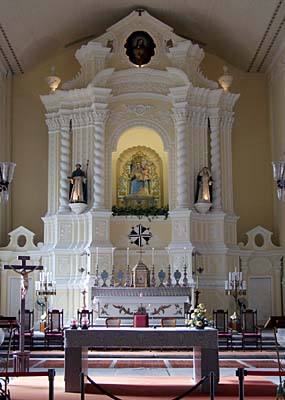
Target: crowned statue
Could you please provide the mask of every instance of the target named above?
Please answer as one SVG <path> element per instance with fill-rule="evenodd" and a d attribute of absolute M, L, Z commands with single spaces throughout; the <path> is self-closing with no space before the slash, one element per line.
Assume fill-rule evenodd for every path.
<path fill-rule="evenodd" d="M 133 195 L 142 196 L 146 196 L 150 195 L 150 187 L 151 175 L 150 170 L 147 164 L 143 164 L 142 161 L 136 161 L 134 166 L 133 163 L 130 168 L 130 175 L 129 173 L 130 181 L 130 194 Z"/>

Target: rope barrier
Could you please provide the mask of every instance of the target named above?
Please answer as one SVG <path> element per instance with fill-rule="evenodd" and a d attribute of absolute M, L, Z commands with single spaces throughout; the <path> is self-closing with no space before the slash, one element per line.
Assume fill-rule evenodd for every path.
<path fill-rule="evenodd" d="M 236 376 L 238 377 L 239 381 L 239 400 L 244 400 L 244 377 L 247 376 L 285 376 L 285 372 L 281 371 L 275 371 L 265 370 L 261 371 L 255 370 L 249 371 L 243 368 L 238 368 L 236 371 Z"/>
<path fill-rule="evenodd" d="M 209 379 L 210 379 L 210 400 L 214 400 L 214 377 L 215 377 L 213 372 L 210 372 L 210 374 L 211 375 L 202 377 L 201 380 L 185 392 L 177 397 L 176 397 L 171 400 L 179 400 L 192 393 L 193 392 L 201 385 Z M 94 381 L 88 376 L 86 376 L 86 378 L 91 384 L 93 386 L 103 394 L 114 400 L 122 400 L 122 399 L 112 394 L 105 389 L 100 385 Z M 85 374 L 81 373 L 80 377 L 81 399 L 82 400 L 86 399 L 85 398 L 85 387 L 84 380 Z"/>
<path fill-rule="evenodd" d="M 0 399 L 10 400 L 10 392 L 7 386 L 10 377 L 26 377 L 43 376 L 47 376 L 49 381 L 49 400 L 54 400 L 54 385 L 55 369 L 48 369 L 48 371 L 30 372 L 0 372 L 0 379 L 6 380 L 5 381 L 5 389 L 3 390 L 1 385 L 0 383 L 0 387 L 2 391 L 2 393 L 0 393 Z"/>

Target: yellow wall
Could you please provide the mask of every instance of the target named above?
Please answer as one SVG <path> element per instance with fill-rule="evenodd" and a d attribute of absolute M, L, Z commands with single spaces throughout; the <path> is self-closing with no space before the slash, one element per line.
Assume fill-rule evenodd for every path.
<path fill-rule="evenodd" d="M 228 65 L 230 73 L 232 74 L 234 79 L 230 91 L 233 93 L 240 93 L 240 97 L 235 107 L 235 118 L 232 135 L 233 163 L 233 175 L 234 209 L 236 215 L 240 217 L 238 224 L 238 242 L 245 239 L 245 233 L 256 226 L 260 225 L 273 232 L 273 186 L 271 160 L 271 148 L 269 130 L 269 115 L 267 81 L 265 74 L 256 74 L 244 73 Z M 212 55 L 208 54 L 202 65 L 203 71 L 208 78 L 217 81 L 223 73 L 222 67 L 227 64 L 222 60 Z"/>
<path fill-rule="evenodd" d="M 285 50 L 283 50 L 276 61 L 274 68 L 271 69 L 268 74 L 270 96 L 271 124 L 272 155 L 272 160 L 278 161 L 279 160 L 285 160 L 285 120 L 284 115 L 285 93 L 285 73 L 284 68 Z M 277 200 L 277 197 L 275 193 L 276 188 L 274 183 L 274 202 L 275 206 L 274 221 L 274 229 L 277 233 L 279 238 L 280 244 L 285 248 L 285 202 Z"/>
<path fill-rule="evenodd" d="M 39 96 L 48 92 L 47 86 L 44 80 L 50 71 L 50 67 L 54 65 L 57 73 L 64 81 L 69 80 L 79 71 L 79 66 L 73 55 L 75 49 L 70 49 L 37 66 L 23 75 L 15 77 L 14 81 L 13 122 L 13 144 L 12 153 L 13 159 L 17 164 L 14 180 L 12 184 L 12 228 L 23 225 L 36 233 L 36 241 L 43 241 L 43 226 L 41 218 L 45 213 L 47 208 L 47 179 L 48 139 L 47 128 L 45 124 L 44 111 Z M 234 205 L 236 213 L 240 218 L 238 225 L 238 241 L 242 240 L 244 233 L 258 224 L 272 230 L 273 225 L 272 206 L 272 189 L 273 191 L 271 164 L 266 83 L 265 75 L 246 74 L 233 69 L 234 80 L 231 91 L 242 94 L 235 108 L 236 114 L 233 132 L 233 167 L 234 189 Z M 216 57 L 208 54 L 203 62 L 202 69 L 207 77 L 216 81 L 221 74 L 224 62 Z"/>
<path fill-rule="evenodd" d="M 17 165 L 15 171 L 14 179 L 11 186 L 12 190 L 12 229 L 22 225 L 36 233 L 35 242 L 43 241 L 43 225 L 41 218 L 47 212 L 48 158 L 48 140 L 47 127 L 45 123 L 44 108 L 40 100 L 40 95 L 49 93 L 49 88 L 44 78 L 50 74 L 51 66 L 55 66 L 56 73 L 65 81 L 72 79 L 80 67 L 74 57 L 74 50 L 69 50 L 64 52 L 26 72 L 22 75 L 17 75 L 14 79 L 13 89 L 12 148 L 12 159 Z"/>

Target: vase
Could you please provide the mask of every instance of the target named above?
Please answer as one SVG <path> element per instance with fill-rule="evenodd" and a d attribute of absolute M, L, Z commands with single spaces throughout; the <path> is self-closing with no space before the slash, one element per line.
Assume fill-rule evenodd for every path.
<path fill-rule="evenodd" d="M 195 326 L 195 329 L 199 330 L 203 330 L 204 328 L 204 326 L 198 327 L 200 326 Z"/>

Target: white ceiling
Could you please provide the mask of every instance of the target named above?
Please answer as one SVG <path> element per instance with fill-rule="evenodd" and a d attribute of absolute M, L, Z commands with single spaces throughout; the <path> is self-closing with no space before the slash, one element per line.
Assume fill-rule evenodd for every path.
<path fill-rule="evenodd" d="M 101 35 L 110 26 L 126 16 L 132 11 L 140 7 L 145 9 L 155 17 L 172 27 L 177 34 L 205 44 L 205 50 L 219 56 L 229 63 L 245 71 L 252 72 L 263 72 L 268 68 L 281 45 L 285 40 L 285 0 L 142 0 L 138 1 L 130 0 L 0 0 L 0 68 L 13 73 L 23 73 L 31 67 L 73 43 L 77 44 L 87 42 L 81 38 L 91 38 Z"/>

